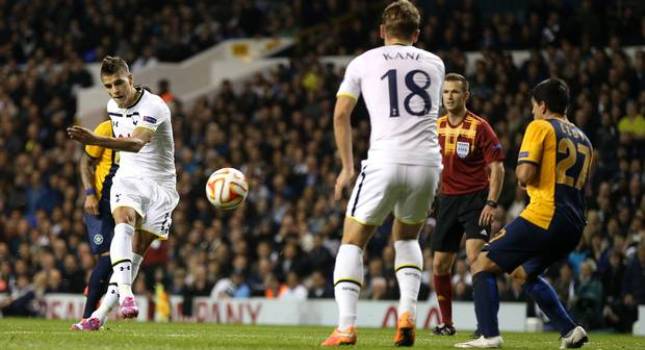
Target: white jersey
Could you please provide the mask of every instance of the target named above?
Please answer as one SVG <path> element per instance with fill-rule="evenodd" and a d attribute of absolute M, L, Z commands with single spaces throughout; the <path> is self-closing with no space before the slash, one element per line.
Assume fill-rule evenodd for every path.
<path fill-rule="evenodd" d="M 389 45 L 370 50 L 352 60 L 347 67 L 343 81 L 336 96 L 350 96 L 357 99 L 362 94 L 369 113 L 371 126 L 370 147 L 367 160 L 380 162 L 434 166 L 441 167 L 441 157 L 436 122 L 441 101 L 441 89 L 445 74 L 444 63 L 439 57 L 427 51 L 411 46 Z"/>
<path fill-rule="evenodd" d="M 143 127 L 155 131 L 154 135 L 149 143 L 143 146 L 139 152 L 120 152 L 119 168 L 115 176 L 120 177 L 134 176 L 155 181 L 158 185 L 172 190 L 176 190 L 176 174 L 174 156 L 174 142 L 171 123 L 171 114 L 169 108 L 160 97 L 145 90 L 134 105 L 127 108 L 120 108 L 114 100 L 110 99 L 107 105 L 107 111 L 112 123 L 114 137 L 130 137 L 136 127 Z"/>

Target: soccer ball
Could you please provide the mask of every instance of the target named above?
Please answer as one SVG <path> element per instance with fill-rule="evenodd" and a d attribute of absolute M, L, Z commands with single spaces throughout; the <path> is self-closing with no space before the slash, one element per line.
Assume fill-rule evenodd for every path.
<path fill-rule="evenodd" d="M 222 168 L 212 173 L 208 179 L 205 188 L 207 198 L 212 205 L 219 209 L 230 210 L 237 208 L 245 199 L 248 193 L 248 184 L 243 173 L 237 169 L 231 168 Z"/>

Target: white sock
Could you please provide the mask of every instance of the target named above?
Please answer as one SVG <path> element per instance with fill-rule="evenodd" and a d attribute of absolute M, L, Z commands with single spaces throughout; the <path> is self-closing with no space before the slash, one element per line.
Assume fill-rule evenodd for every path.
<path fill-rule="evenodd" d="M 131 288 L 132 280 L 132 261 L 133 257 L 132 244 L 132 237 L 134 233 L 134 227 L 128 224 L 120 223 L 115 226 L 114 233 L 110 248 L 110 253 L 113 269 L 113 275 L 118 285 L 119 297 L 119 301 L 122 302 L 124 298 L 133 296 Z"/>
<path fill-rule="evenodd" d="M 116 305 L 119 300 L 119 294 L 116 280 L 113 273 L 112 274 L 107 291 L 100 304 L 99 308 L 92 313 L 91 317 L 95 317 L 100 319 L 104 324 L 106 320 L 108 315 L 112 308 Z M 138 272 L 140 266 L 143 260 L 143 256 L 133 253 L 132 270 L 132 282 L 136 279 Z"/>
<path fill-rule="evenodd" d="M 399 316 L 406 312 L 410 312 L 413 318 L 416 319 L 416 309 L 421 280 L 421 273 L 423 265 L 423 255 L 418 240 L 399 240 L 394 242 L 395 254 L 395 269 L 400 291 L 400 300 L 398 310 Z"/>
<path fill-rule="evenodd" d="M 343 331 L 355 325 L 357 316 L 357 302 L 359 297 L 360 289 L 363 283 L 363 262 L 362 249 L 356 245 L 346 244 L 342 244 L 339 249 L 336 259 L 334 274 L 334 283 L 335 299 L 337 303 L 339 312 L 339 322 L 338 329 Z"/>
<path fill-rule="evenodd" d="M 99 319 L 104 323 L 109 313 L 113 306 L 117 304 L 119 297 L 118 289 L 114 274 L 112 274 L 107 291 L 100 304 L 99 308 L 92 313 L 91 317 L 95 317 Z"/>

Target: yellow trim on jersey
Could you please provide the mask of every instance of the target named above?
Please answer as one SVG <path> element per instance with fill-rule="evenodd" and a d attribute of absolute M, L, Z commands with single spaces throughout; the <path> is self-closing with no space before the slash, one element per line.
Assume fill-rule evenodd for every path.
<path fill-rule="evenodd" d="M 137 230 L 143 232 L 148 233 L 157 237 L 158 240 L 168 240 L 168 234 L 162 234 L 157 232 L 149 231 L 151 230 L 146 230 L 141 228 L 137 228 Z"/>
<path fill-rule="evenodd" d="M 118 208 L 125 207 L 133 209 L 141 218 L 144 218 L 145 216 L 143 212 L 138 208 L 134 207 L 133 205 L 129 204 L 125 203 L 127 204 L 122 204 L 111 207 L 111 213 L 114 213 Z"/>
<path fill-rule="evenodd" d="M 404 224 L 409 225 L 415 225 L 419 224 L 424 223 L 426 222 L 427 218 L 424 218 L 420 220 L 415 222 L 416 221 L 405 220 L 395 216 L 395 219 L 399 221 Z"/>
<path fill-rule="evenodd" d="M 380 226 L 380 224 L 376 223 L 370 223 L 366 221 L 361 220 L 356 217 L 350 215 L 346 215 L 346 218 L 348 218 L 360 224 L 367 226 Z"/>
<path fill-rule="evenodd" d="M 154 132 L 155 132 L 157 131 L 153 128 L 141 125 L 136 126 L 133 130 L 133 131 L 137 129 L 138 128 L 140 128 L 153 131 Z"/>
<path fill-rule="evenodd" d="M 444 137 L 444 146 L 442 150 L 444 155 L 450 155 L 456 152 L 457 137 L 462 136 L 470 140 L 471 142 L 471 152 L 475 144 L 476 133 L 480 123 L 480 120 L 470 117 L 468 111 L 461 123 L 457 127 L 453 127 L 449 124 L 448 115 L 442 117 L 437 120 L 437 126 L 438 134 Z M 466 122 L 470 123 L 469 129 L 465 129 L 462 125 Z M 445 125 L 441 127 L 442 121 L 445 121 Z"/>
<path fill-rule="evenodd" d="M 94 187 L 97 193 L 97 198 L 101 197 L 103 188 L 103 184 L 112 167 L 113 163 L 112 155 L 114 151 L 111 149 L 95 145 L 87 145 L 85 148 L 85 152 L 91 157 L 95 159 L 100 159 L 98 164 L 96 165 Z M 111 121 L 107 120 L 98 125 L 93 132 L 99 136 L 112 137 L 112 126 Z"/>
<path fill-rule="evenodd" d="M 358 100 L 358 97 L 350 93 L 346 92 L 339 92 L 336 96 L 336 97 L 340 97 L 342 96 L 351 98 L 355 100 Z"/>
<path fill-rule="evenodd" d="M 524 135 L 518 159 L 518 163 L 525 162 L 530 162 L 538 166 L 537 178 L 527 184 L 527 192 L 530 198 L 530 203 L 520 215 L 524 219 L 544 229 L 548 229 L 555 212 L 555 183 L 556 155 L 557 151 L 556 146 L 556 133 L 552 125 L 548 121 L 542 120 L 535 120 L 529 124 Z"/>

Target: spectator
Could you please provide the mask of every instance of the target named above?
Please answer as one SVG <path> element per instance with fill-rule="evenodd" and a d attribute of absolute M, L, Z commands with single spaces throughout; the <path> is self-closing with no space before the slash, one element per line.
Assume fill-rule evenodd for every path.
<path fill-rule="evenodd" d="M 243 272 L 239 270 L 234 270 L 229 279 L 227 278 L 220 279 L 214 287 L 210 294 L 211 298 L 217 299 L 240 298 L 247 298 L 251 296 L 251 289 L 245 280 Z"/>
<path fill-rule="evenodd" d="M 170 88 L 170 82 L 166 79 L 161 79 L 158 83 L 158 95 L 169 105 L 175 102 L 175 97 Z"/>
<path fill-rule="evenodd" d="M 628 304 L 645 305 L 645 242 L 642 241 L 638 246 L 638 251 L 628 261 L 624 276 L 622 293 L 627 299 L 632 301 Z"/>
<path fill-rule="evenodd" d="M 331 285 L 327 280 L 324 273 L 320 271 L 314 271 L 311 277 L 311 287 L 309 288 L 308 299 L 325 299 L 334 298 L 334 294 L 333 289 Z"/>
<path fill-rule="evenodd" d="M 392 299 L 392 297 L 388 295 L 388 291 L 387 280 L 383 277 L 378 277 L 371 279 L 367 289 L 368 291 L 368 299 L 373 300 L 379 300 Z"/>
<path fill-rule="evenodd" d="M 621 135 L 621 139 L 625 142 L 630 142 L 631 140 L 638 141 L 642 141 L 645 137 L 645 117 L 638 112 L 636 102 L 634 101 L 629 101 L 626 108 L 628 113 L 618 121 L 618 130 Z"/>
<path fill-rule="evenodd" d="M 584 325 L 585 328 L 590 329 L 598 328 L 602 326 L 601 320 L 598 316 L 602 310 L 602 298 L 603 294 L 602 285 L 594 275 L 596 266 L 594 261 L 590 259 L 583 262 L 580 267 L 580 273 L 577 285 L 575 289 L 575 296 L 572 302 L 572 313 L 578 322 Z"/>
<path fill-rule="evenodd" d="M 287 275 L 285 288 L 281 288 L 278 298 L 284 300 L 306 300 L 308 293 L 306 288 L 300 282 L 300 278 L 298 274 L 294 271 L 288 271 Z"/>
<path fill-rule="evenodd" d="M 42 272 L 35 275 L 32 285 L 27 275 L 20 275 L 17 279 L 16 284 L 8 298 L 0 300 L 0 316 L 8 317 L 13 316 L 27 316 L 32 317 L 39 316 L 43 316 L 44 312 L 40 306 L 40 302 L 44 295 L 47 283 L 47 276 Z"/>

